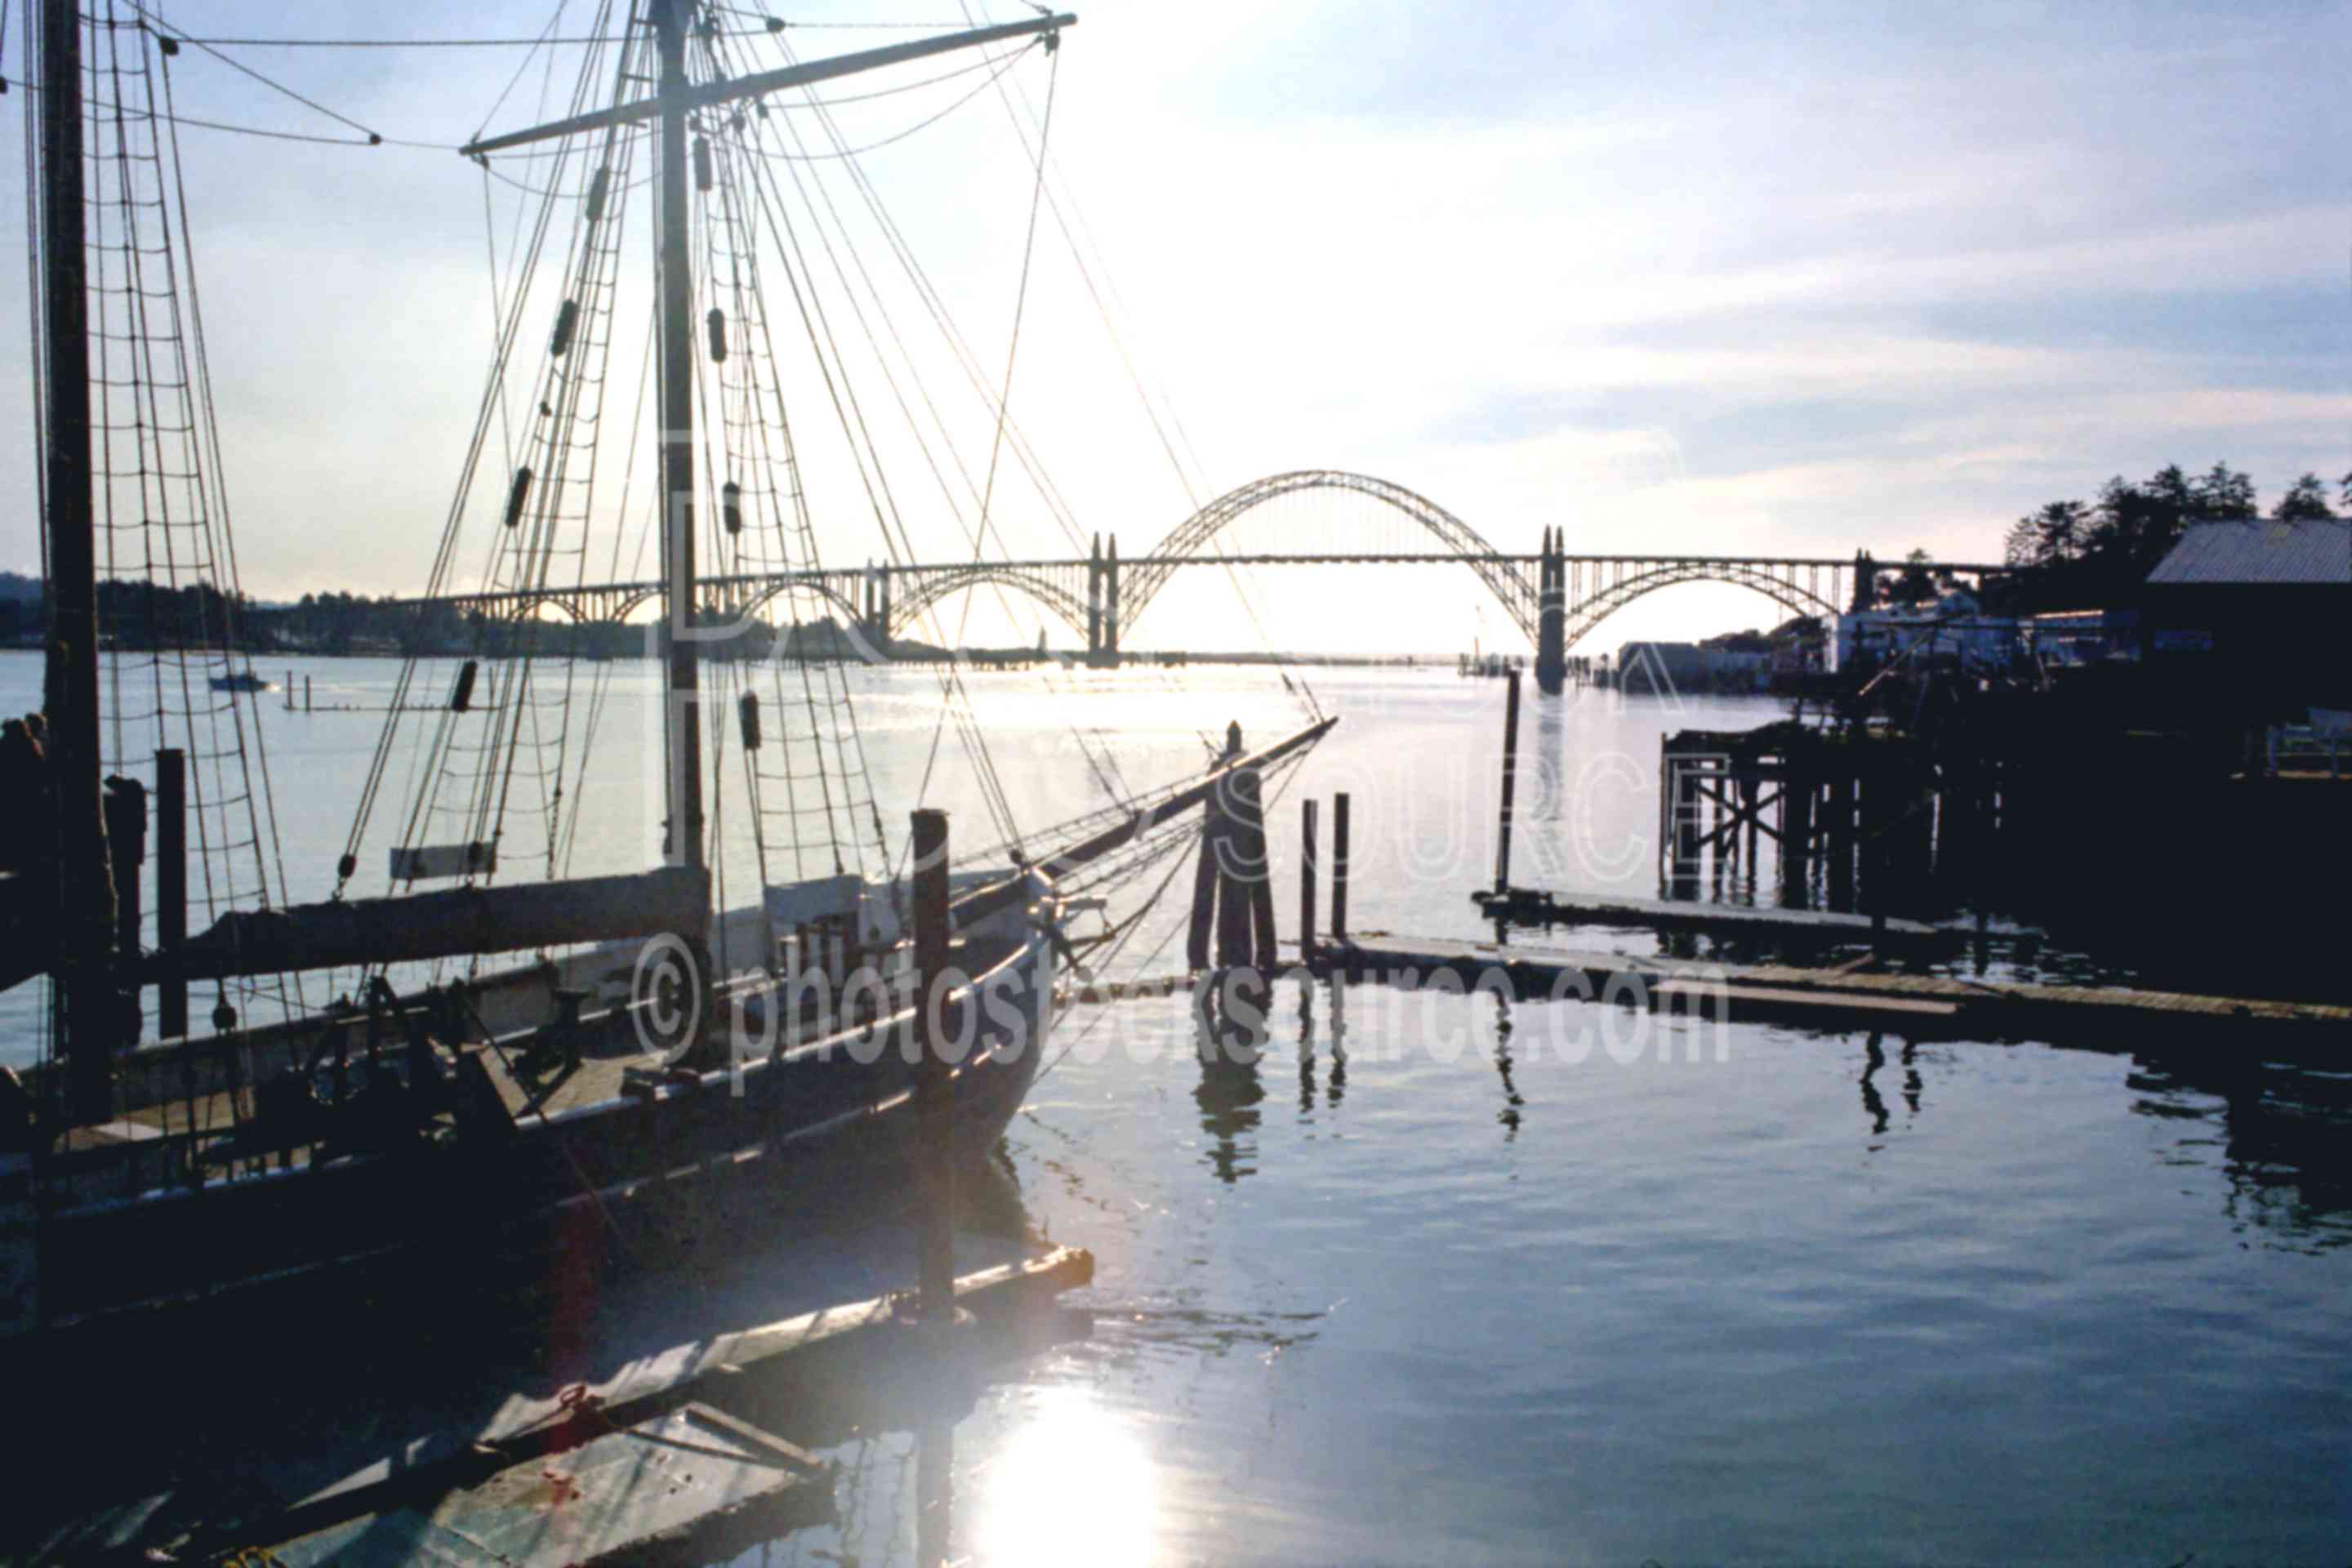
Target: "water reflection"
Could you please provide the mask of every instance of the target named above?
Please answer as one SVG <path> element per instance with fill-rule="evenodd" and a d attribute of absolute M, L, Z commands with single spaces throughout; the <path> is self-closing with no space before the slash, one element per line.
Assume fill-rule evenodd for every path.
<path fill-rule="evenodd" d="M 923 1568 L 937 1568 L 953 1561 L 952 1531 L 954 1484 L 954 1421 L 936 1417 L 923 1424 L 917 1431 L 915 1516 L 916 1562 Z"/>
<path fill-rule="evenodd" d="M 1863 1109 L 1871 1121 L 1871 1136 L 1879 1138 L 1888 1132 L 1891 1118 L 1886 1100 L 1875 1082 L 1878 1075 L 1888 1064 L 1882 1034 L 1873 1032 L 1865 1042 L 1865 1061 L 1859 1083 Z M 1898 1056 L 1904 1070 L 1899 1092 L 1911 1120 L 1916 1120 L 1921 1110 L 1923 1081 L 1917 1068 L 1916 1044 L 1907 1039 L 1903 1042 Z"/>
<path fill-rule="evenodd" d="M 1231 1185 L 1243 1176 L 1255 1173 L 1256 1132 L 1262 1118 L 1258 1107 L 1266 1095 L 1259 1069 L 1270 1037 L 1271 983 L 1253 971 L 1231 969 L 1206 976 L 1194 994 L 1193 1019 L 1202 1080 L 1194 1092 L 1203 1131 L 1211 1140 L 1209 1160 L 1220 1181 Z"/>
<path fill-rule="evenodd" d="M 2352 1074 L 2283 1063 L 2143 1054 L 2126 1084 L 2140 1096 L 2132 1108 L 2137 1115 L 2178 1119 L 2194 1129 L 2174 1145 L 2184 1155 L 2212 1143 L 2204 1130 L 2219 1121 L 2221 1173 L 2227 1184 L 2223 1207 L 2232 1220 L 2267 1231 L 2297 1247 L 2322 1251 L 2352 1243 Z"/>
<path fill-rule="evenodd" d="M 1029 1412 L 981 1473 L 970 1543 L 982 1562 L 1045 1568 L 1061 1564 L 1096 1568 L 1150 1562 L 1157 1554 L 1160 1508 L 1156 1478 L 1143 1442 L 1131 1426 L 1105 1410 L 1090 1392 L 1076 1388 L 1036 1389 Z M 940 1559 L 925 1557 L 926 1568 Z"/>
<path fill-rule="evenodd" d="M 1314 1108 L 1316 1094 L 1315 1002 L 1316 985 L 1312 978 L 1301 975 L 1298 1016 L 1299 1037 L 1297 1055 L 1299 1110 L 1302 1118 L 1310 1115 Z"/>
<path fill-rule="evenodd" d="M 1326 1107 L 1335 1110 L 1339 1108 L 1346 1093 L 1348 1057 L 1344 1043 L 1347 1033 L 1346 999 L 1348 982 L 1344 975 L 1334 973 L 1328 983 L 1330 1008 L 1330 1064 L 1325 1089 Z"/>
<path fill-rule="evenodd" d="M 1496 1014 L 1494 1061 L 1503 1092 L 1504 1105 L 1497 1114 L 1497 1121 L 1506 1130 L 1506 1142 L 1514 1141 L 1521 1121 L 1521 1110 L 1525 1104 L 1513 1079 L 1514 1064 L 1510 1046 L 1514 1025 L 1511 1004 L 1506 997 L 1496 994 L 1492 999 Z"/>

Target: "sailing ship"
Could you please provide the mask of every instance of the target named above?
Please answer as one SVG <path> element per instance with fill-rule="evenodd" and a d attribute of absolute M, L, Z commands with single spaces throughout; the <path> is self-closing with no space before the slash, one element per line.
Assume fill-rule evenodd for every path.
<path fill-rule="evenodd" d="M 907 1189 L 922 1139 L 917 1080 L 936 1070 L 951 1106 L 955 1159 L 992 1149 L 1039 1071 L 1059 965 L 1087 950 L 1072 921 L 1094 882 L 1159 857 L 1216 792 L 1304 756 L 1333 719 L 1157 788 L 1131 793 L 948 878 L 937 842 L 894 848 L 862 770 L 847 677 L 818 660 L 793 667 L 793 700 L 712 702 L 704 682 L 751 678 L 705 655 L 717 602 L 697 572 L 707 547 L 734 569 L 820 564 L 767 347 L 749 225 L 770 100 L 797 88 L 950 52 L 1051 46 L 1076 19 L 1055 14 L 759 71 L 730 59 L 719 8 L 687 0 L 605 8 L 570 116 L 464 148 L 478 161 L 518 148 L 572 238 L 534 237 L 562 281 L 534 382 L 526 458 L 496 483 L 489 590 L 544 585 L 565 529 L 591 513 L 595 447 L 625 415 L 603 404 L 627 193 L 650 190 L 663 688 L 662 863 L 637 870 L 572 876 L 587 739 L 567 731 L 545 766 L 546 733 L 569 722 L 570 655 L 550 677 L 528 609 L 476 621 L 480 646 L 438 698 L 429 658 L 405 665 L 330 900 L 301 903 L 271 892 L 266 781 L 225 771 L 258 750 L 259 710 L 241 687 L 179 717 L 211 724 L 215 743 L 132 758 L 103 699 L 123 678 L 102 663 L 100 519 L 130 459 L 111 455 L 115 274 L 147 255 L 134 232 L 86 229 L 142 205 L 88 180 L 151 178 L 85 144 L 85 133 L 121 134 L 143 104 L 153 163 L 178 156 L 152 89 L 179 47 L 149 11 L 40 0 L 37 55 L 40 370 L 50 628 L 46 708 L 9 786 L 55 826 L 0 873 L 13 984 L 47 974 L 54 1000 L 44 1060 L 0 1091 L 0 1335 L 32 1350 L 208 1304 L 247 1324 L 261 1293 L 404 1273 L 446 1290 L 499 1259 L 528 1259 L 752 1192 L 763 1215 Z M 724 908 L 705 801 L 709 744 L 735 746 L 749 782 L 791 797 L 764 810 L 757 901 Z M 248 899 L 187 931 L 189 824 L 262 865 Z M 446 595 L 457 536 L 523 334 L 525 286 L 517 283 L 431 591 Z M 386 893 L 353 896 L 367 830 L 404 735 L 425 760 L 389 853 Z M 194 496 L 220 575 L 233 569 L 217 475 Z M 141 426 L 143 438 L 216 441 L 207 416 Z M 181 338 L 190 407 L 205 406 L 200 339 Z M 189 1016 L 194 987 L 213 989 L 210 1034 Z M 321 974 L 350 988 L 322 1006 L 306 999 Z M 232 807 L 254 826 L 249 839 L 220 829 Z M 112 50 L 101 77 L 83 47 Z M 513 816 L 537 826 L 526 855 Z"/>

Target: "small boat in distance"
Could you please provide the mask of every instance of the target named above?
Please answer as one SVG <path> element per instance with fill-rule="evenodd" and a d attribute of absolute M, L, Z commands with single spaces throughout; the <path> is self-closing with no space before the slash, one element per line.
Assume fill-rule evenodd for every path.
<path fill-rule="evenodd" d="M 260 693 L 277 689 L 276 683 L 269 681 L 249 668 L 209 677 L 210 689 L 218 691 L 249 693 Z"/>

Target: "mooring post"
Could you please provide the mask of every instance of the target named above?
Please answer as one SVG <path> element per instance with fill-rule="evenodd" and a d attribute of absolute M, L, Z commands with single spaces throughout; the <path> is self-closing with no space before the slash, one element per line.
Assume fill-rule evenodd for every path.
<path fill-rule="evenodd" d="M 952 1081 L 936 1033 L 948 984 L 949 913 L 948 821 L 944 811 L 921 808 L 911 813 L 915 987 L 914 1039 L 919 1053 L 914 1074 L 919 1163 L 919 1287 L 921 1315 L 926 1323 L 952 1321 L 954 1281 L 952 1238 L 954 1198 Z"/>
<path fill-rule="evenodd" d="M 148 798 L 145 787 L 134 779 L 117 776 L 105 780 L 102 807 L 110 844 L 111 874 L 116 902 L 116 947 L 126 959 L 135 958 L 141 950 L 142 891 L 141 869 L 146 858 Z M 136 1045 L 140 1032 L 138 1007 L 141 991 L 135 979 L 126 977 L 123 998 L 124 1013 L 121 1041 L 125 1049 Z"/>
<path fill-rule="evenodd" d="M 1520 700 L 1520 671 L 1515 668 L 1507 672 L 1507 694 L 1495 891 L 1498 898 L 1507 896 L 1509 889 L 1509 873 Z"/>
<path fill-rule="evenodd" d="M 1318 869 L 1318 802 L 1309 796 L 1302 801 L 1301 823 L 1300 913 L 1299 939 L 1302 963 L 1311 966 L 1315 957 L 1316 907 Z"/>
<path fill-rule="evenodd" d="M 1223 801 L 1221 836 L 1215 850 L 1218 865 L 1216 962 L 1220 969 L 1247 968 L 1254 963 L 1254 898 L 1252 885 L 1263 872 L 1263 829 L 1255 835 L 1257 854 L 1253 858 L 1250 819 L 1255 803 L 1245 794 L 1255 776 L 1239 771 L 1226 774 L 1215 793 Z"/>
<path fill-rule="evenodd" d="M 1348 939 L 1348 889 L 1350 851 L 1350 797 L 1346 792 L 1338 792 L 1334 797 L 1332 858 L 1331 935 L 1334 944 L 1344 944 Z"/>
<path fill-rule="evenodd" d="M 185 755 L 182 750 L 166 748 L 156 752 L 155 837 L 156 913 L 159 951 L 170 954 L 184 945 L 186 936 L 187 878 Z M 188 1034 L 188 989 L 185 978 L 168 972 L 158 986 L 158 1037 L 184 1038 Z"/>
<path fill-rule="evenodd" d="M 1245 895 L 1251 944 L 1255 951 L 1254 968 L 1268 982 L 1280 967 L 1270 850 L 1265 826 L 1263 805 L 1263 775 L 1254 767 L 1235 774 L 1237 813 L 1236 859 L 1247 886 Z"/>
<path fill-rule="evenodd" d="M 304 710 L 307 712 L 314 710 L 312 686 L 312 678 L 306 675 L 303 679 Z"/>
<path fill-rule="evenodd" d="M 1216 904 L 1220 879 L 1220 847 L 1223 836 L 1223 781 L 1219 782 L 1203 803 L 1203 817 L 1187 937 L 1187 967 L 1193 973 L 1204 972 L 1211 967 L 1213 933 L 1215 929 Z"/>

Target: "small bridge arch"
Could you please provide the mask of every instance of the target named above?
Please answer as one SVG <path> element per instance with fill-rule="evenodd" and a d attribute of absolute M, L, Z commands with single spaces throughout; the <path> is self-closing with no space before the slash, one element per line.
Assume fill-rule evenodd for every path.
<path fill-rule="evenodd" d="M 713 613 L 730 613 L 740 617 L 748 617 L 755 615 L 778 597 L 795 590 L 814 593 L 841 611 L 845 624 L 862 625 L 863 612 L 852 599 L 822 576 L 782 577 L 766 584 L 742 599 L 722 606 L 713 606 Z"/>
<path fill-rule="evenodd" d="M 891 604 L 890 632 L 894 637 L 911 634 L 924 616 L 952 595 L 992 585 L 1016 590 L 1042 605 L 1081 637 L 1088 634 L 1087 605 L 1049 574 L 1005 563 L 981 561 L 946 572 L 926 573 Z"/>
<path fill-rule="evenodd" d="M 1797 571 L 1758 562 L 1701 559 L 1628 563 L 1636 569 L 1598 584 L 1577 600 L 1564 604 L 1563 647 L 1573 647 L 1611 616 L 1652 593 L 1690 583 L 1718 582 L 1745 587 L 1767 596 L 1794 615 L 1834 618 L 1844 606 L 1832 595 L 1826 596 L 1798 578 Z"/>
<path fill-rule="evenodd" d="M 1135 625 L 1182 561 L 1202 553 L 1221 531 L 1255 508 L 1279 498 L 1306 490 L 1329 489 L 1363 495 L 1386 504 L 1418 523 L 1476 574 L 1511 618 L 1532 641 L 1537 637 L 1538 605 L 1536 586 L 1517 564 L 1507 560 L 1470 526 L 1430 500 L 1400 485 L 1363 474 L 1341 470 L 1317 469 L 1286 471 L 1245 484 L 1209 502 L 1168 534 L 1150 553 L 1129 569 L 1118 598 L 1123 630 Z"/>

